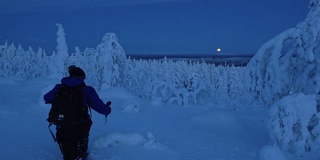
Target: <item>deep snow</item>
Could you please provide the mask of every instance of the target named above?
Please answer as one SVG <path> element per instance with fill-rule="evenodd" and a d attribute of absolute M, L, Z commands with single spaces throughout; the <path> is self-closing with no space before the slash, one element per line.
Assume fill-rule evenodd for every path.
<path fill-rule="evenodd" d="M 106 124 L 104 117 L 93 111 L 93 119 L 94 123 L 91 131 L 89 148 L 91 160 L 132 160 L 136 159 L 143 160 L 158 159 L 175 160 L 179 159 L 188 160 L 198 159 L 205 160 L 230 160 L 234 159 L 249 160 L 258 159 L 260 148 L 268 143 L 269 139 L 265 126 L 264 120 L 267 116 L 267 112 L 263 109 L 252 106 L 241 107 L 241 106 L 234 108 L 247 108 L 242 110 L 232 111 L 223 109 L 223 106 L 192 106 L 186 107 L 166 105 L 160 103 L 156 100 L 149 102 L 143 100 L 131 94 L 122 88 L 112 88 L 98 92 L 103 101 L 112 100 L 112 113 L 108 118 Z M 53 140 L 49 132 L 46 120 L 50 105 L 45 105 L 42 99 L 43 94 L 53 87 L 54 83 L 59 83 L 59 79 L 37 79 L 25 81 L 9 79 L 10 78 L 0 78 L 0 87 L 2 91 L 0 94 L 0 138 L 1 136 L 0 151 L 1 159 L 26 159 L 30 160 L 47 159 L 63 159 L 57 145 Z"/>

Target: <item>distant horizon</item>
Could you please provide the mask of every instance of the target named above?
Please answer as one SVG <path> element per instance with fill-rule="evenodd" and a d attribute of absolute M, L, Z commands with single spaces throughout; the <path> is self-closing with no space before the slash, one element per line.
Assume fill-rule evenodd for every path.
<path fill-rule="evenodd" d="M 216 52 L 206 53 L 185 53 L 169 53 L 161 52 L 163 53 L 158 52 L 150 53 L 137 53 L 139 52 L 133 53 L 127 53 L 125 49 L 124 50 L 126 55 L 129 56 L 162 56 L 166 55 L 175 57 L 176 56 L 181 56 L 186 55 L 186 57 L 201 56 L 212 56 L 231 55 L 238 55 L 249 56 L 257 54 L 255 53 L 234 53 L 219 51 L 221 52 L 214 51 Z M 39 49 L 40 48 L 46 52 L 46 54 L 50 55 L 54 52 L 56 52 L 56 50 L 54 50 L 51 52 L 47 52 L 46 48 L 40 46 L 37 48 L 35 48 L 31 46 L 24 46 L 19 43 L 20 44 L 18 44 L 14 42 L 10 42 L 5 40 L 2 42 L 1 41 L 1 35 L 0 37 L 0 45 L 2 45 L 7 42 L 8 44 L 9 45 L 14 44 L 16 48 L 17 47 L 20 45 L 25 50 L 26 50 L 30 47 L 35 51 Z M 75 49 L 71 50 L 68 46 L 69 52 L 70 53 L 75 53 Z M 87 47 L 85 48 L 89 48 L 91 47 Z M 84 47 L 83 49 L 85 49 Z M 82 50 L 81 48 L 80 50 Z"/>
<path fill-rule="evenodd" d="M 161 58 L 165 57 L 170 58 L 221 58 L 238 57 L 250 57 L 250 58 L 254 56 L 256 54 L 126 54 L 127 57 L 136 58 Z"/>

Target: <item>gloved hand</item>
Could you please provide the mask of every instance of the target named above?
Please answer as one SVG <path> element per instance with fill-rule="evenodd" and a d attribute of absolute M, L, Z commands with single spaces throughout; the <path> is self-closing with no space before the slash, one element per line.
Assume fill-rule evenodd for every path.
<path fill-rule="evenodd" d="M 105 125 L 107 122 L 107 118 L 108 116 L 111 112 L 111 106 L 110 108 L 111 104 L 111 101 L 108 101 L 106 104 L 106 105 L 109 109 L 110 110 L 109 114 L 105 115 Z"/>
<path fill-rule="evenodd" d="M 110 109 L 110 113 L 109 114 L 111 113 L 111 101 L 108 101 L 106 104 L 106 106 Z M 104 115 L 107 117 L 109 115 Z"/>
<path fill-rule="evenodd" d="M 110 107 L 111 105 L 111 101 L 108 101 L 106 104 L 106 106 Z"/>

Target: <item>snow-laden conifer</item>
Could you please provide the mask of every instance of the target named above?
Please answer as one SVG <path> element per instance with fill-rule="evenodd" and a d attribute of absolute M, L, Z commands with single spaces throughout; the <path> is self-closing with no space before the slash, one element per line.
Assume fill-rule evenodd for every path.
<path fill-rule="evenodd" d="M 116 34 L 112 33 L 106 33 L 102 39 L 102 42 L 98 45 L 96 49 L 96 53 L 95 57 L 97 62 L 96 66 L 97 76 L 97 80 L 99 81 L 101 89 L 102 88 L 108 88 L 108 87 L 117 85 L 121 80 L 121 73 L 125 72 L 124 71 L 126 62 L 126 58 L 125 53 L 122 47 L 118 41 Z"/>
<path fill-rule="evenodd" d="M 318 152 L 320 148 L 320 127 L 319 122 L 320 118 L 319 109 L 320 104 L 319 98 L 320 80 L 320 42 L 319 38 L 320 32 L 320 0 L 310 0 L 310 10 L 304 22 L 299 23 L 295 28 L 288 29 L 263 45 L 259 50 L 255 57 L 249 62 L 245 77 L 250 80 L 248 87 L 253 94 L 253 98 L 261 99 L 263 103 L 270 107 L 269 118 L 267 122 L 272 145 L 276 146 L 289 155 L 291 154 L 295 157 L 304 157 L 311 152 Z"/>
<path fill-rule="evenodd" d="M 57 35 L 57 48 L 56 46 L 57 51 L 51 56 L 53 60 L 51 63 L 50 67 L 52 72 L 51 73 L 50 77 L 53 78 L 59 78 L 65 75 L 66 75 L 67 61 L 69 57 L 68 49 L 66 41 L 64 29 L 63 30 L 62 24 L 56 24 L 57 28 L 58 28 Z"/>
<path fill-rule="evenodd" d="M 295 93 L 302 92 L 306 94 L 315 93 L 319 92 L 320 86 L 320 49 L 319 51 L 320 43 L 319 37 L 320 29 L 320 9 L 318 0 L 312 0 L 310 3 L 310 11 L 304 22 L 299 23 L 296 27 L 287 30 L 281 33 L 263 45 L 249 63 L 246 72 L 246 79 L 249 80 L 248 87 L 254 98 L 262 99 L 265 104 L 269 105 L 285 96 L 289 95 L 291 93 Z"/>

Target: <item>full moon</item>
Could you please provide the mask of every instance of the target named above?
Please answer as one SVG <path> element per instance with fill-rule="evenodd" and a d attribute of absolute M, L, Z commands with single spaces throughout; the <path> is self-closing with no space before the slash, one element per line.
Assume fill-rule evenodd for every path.
<path fill-rule="evenodd" d="M 221 50 L 221 48 L 217 48 L 217 52 L 220 52 Z"/>

